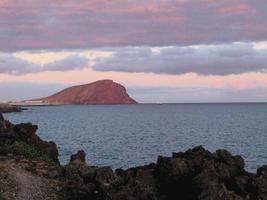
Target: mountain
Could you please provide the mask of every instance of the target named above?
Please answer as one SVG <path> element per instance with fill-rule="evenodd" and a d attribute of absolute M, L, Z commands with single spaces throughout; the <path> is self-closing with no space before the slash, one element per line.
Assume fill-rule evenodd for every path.
<path fill-rule="evenodd" d="M 87 105 L 94 104 L 92 105 L 102 104 L 100 105 L 109 104 L 137 104 L 137 102 L 128 95 L 125 87 L 121 85 L 110 80 L 101 80 L 89 84 L 76 86 L 71 87 L 63 90 L 51 96 L 37 100 L 45 104 L 72 104 Z"/>

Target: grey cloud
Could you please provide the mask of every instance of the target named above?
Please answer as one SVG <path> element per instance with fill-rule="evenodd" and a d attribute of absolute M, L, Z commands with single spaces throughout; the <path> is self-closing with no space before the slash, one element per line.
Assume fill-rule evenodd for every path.
<path fill-rule="evenodd" d="M 141 0 L 137 1 L 127 0 L 115 0 L 111 1 L 101 0 L 79 0 L 75 1 L 51 0 L 44 1 L 40 0 L 30 0 L 24 1 L 8 0 L 0 3 L 0 51 L 8 52 L 24 50 L 57 49 L 73 49 L 99 47 L 150 46 L 172 46 L 187 45 L 208 44 L 229 43 L 239 41 L 260 41 L 267 40 L 267 5 L 265 1 L 261 0 L 226 0 L 222 1 L 194 0 Z"/>
<path fill-rule="evenodd" d="M 96 71 L 108 71 L 131 72 L 138 72 L 162 74 L 169 74 L 178 75 L 192 72 L 202 75 L 220 75 L 239 74 L 249 72 L 267 72 L 267 49 L 254 49 L 252 43 L 235 43 L 230 45 L 200 46 L 198 48 L 188 47 L 182 47 L 176 46 L 160 48 L 156 49 L 148 47 L 132 47 L 110 48 L 109 51 L 113 52 L 112 57 L 99 57 L 93 61 L 95 63 L 90 67 Z M 31 73 L 36 73 L 46 71 L 61 71 L 80 70 L 89 67 L 87 58 L 79 55 L 72 55 L 64 59 L 52 62 L 45 65 L 39 65 L 20 59 L 8 54 L 0 54 L 0 73 L 15 75 L 21 75 Z"/>
<path fill-rule="evenodd" d="M 190 47 L 170 47 L 166 48 L 163 48 L 160 53 L 162 56 L 166 56 L 168 57 L 172 56 L 176 57 L 178 55 L 183 55 L 190 54 L 194 53 L 194 49 Z"/>
<path fill-rule="evenodd" d="M 17 58 L 11 55 L 5 54 L 0 54 L 0 73 L 3 73 L 11 75 L 20 75 L 30 73 L 35 73 L 40 71 L 40 67 L 39 66 L 26 61 L 22 59 Z"/>
<path fill-rule="evenodd" d="M 267 50 L 255 50 L 251 44 L 241 44 L 237 43 L 231 45 L 203 46 L 199 48 L 175 47 L 163 48 L 160 52 L 155 54 L 150 51 L 150 53 L 139 55 L 140 48 L 134 48 L 123 51 L 119 50 L 114 53 L 112 57 L 99 59 L 92 67 L 95 71 L 111 71 L 134 72 L 139 72 L 163 74 L 182 74 L 191 72 L 204 75 L 220 75 L 237 74 L 249 72 L 266 72 L 267 68 Z"/>
<path fill-rule="evenodd" d="M 43 65 L 35 64 L 8 54 L 0 54 L 0 74 L 18 75 L 23 75 L 31 73 L 36 73 L 48 71 L 61 71 L 80 70 L 85 68 L 88 67 L 88 59 L 84 57 L 77 55 L 73 55 L 69 56 L 64 59 L 56 61 Z"/>
<path fill-rule="evenodd" d="M 229 57 L 235 57 L 250 56 L 256 53 L 257 52 L 253 50 L 253 46 L 252 44 L 244 43 L 239 43 L 241 44 L 229 45 L 221 45 L 216 48 L 214 48 L 211 52 L 216 54 L 220 56 Z"/>
<path fill-rule="evenodd" d="M 87 67 L 88 59 L 84 57 L 77 55 L 73 55 L 61 60 L 57 61 L 50 63 L 49 63 L 43 67 L 43 70 L 48 71 L 66 71 L 75 70 L 79 70 L 83 69 Z"/>

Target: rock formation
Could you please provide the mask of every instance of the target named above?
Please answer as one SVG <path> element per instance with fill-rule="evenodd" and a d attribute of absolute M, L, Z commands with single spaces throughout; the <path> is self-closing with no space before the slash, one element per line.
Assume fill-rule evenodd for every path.
<path fill-rule="evenodd" d="M 38 128 L 36 125 L 32 125 L 31 123 L 14 125 L 8 121 L 4 120 L 4 119 L 1 113 L 0 114 L 0 147 L 8 149 L 8 147 L 12 145 L 16 142 L 20 142 L 34 148 L 39 152 L 43 154 L 53 161 L 57 163 L 59 163 L 58 158 L 58 151 L 55 143 L 53 142 L 47 142 L 40 139 L 38 135 L 36 135 L 36 132 Z"/>
<path fill-rule="evenodd" d="M 245 171 L 243 159 L 239 156 L 234 156 L 226 150 L 217 150 L 214 154 L 199 146 L 182 153 L 173 153 L 173 157 L 165 157 L 159 156 L 157 163 L 153 163 L 149 165 L 140 167 L 132 168 L 126 170 L 118 169 L 113 173 L 110 167 L 100 168 L 87 166 L 82 160 L 78 164 L 70 163 L 66 168 L 65 174 L 68 178 L 68 184 L 64 187 L 65 194 L 67 199 L 85 199 L 108 200 L 172 200 L 180 199 L 185 200 L 267 200 L 267 165 L 258 169 L 257 174 L 253 174 Z"/>
<path fill-rule="evenodd" d="M 121 85 L 110 80 L 100 80 L 89 84 L 71 87 L 66 89 L 51 96 L 41 99 L 36 100 L 41 101 L 45 104 L 78 104 L 83 105 L 94 104 L 92 105 L 99 104 L 136 104 L 137 102 L 130 97 L 127 93 L 125 87 Z"/>
<path fill-rule="evenodd" d="M 14 125 L 9 122 L 4 120 L 0 113 L 0 152 L 1 156 L 0 163 L 0 199 L 20 199 L 28 193 L 32 194 L 28 199 L 58 199 L 81 200 L 89 199 L 96 200 L 174 200 L 178 199 L 187 200 L 267 200 L 267 166 L 263 166 L 258 169 L 256 174 L 247 172 L 244 168 L 245 164 L 242 157 L 233 155 L 229 152 L 225 150 L 218 150 L 212 153 L 200 146 L 190 149 L 185 152 L 173 153 L 172 157 L 167 157 L 159 156 L 157 162 L 144 166 L 132 168 L 126 170 L 118 169 L 114 172 L 110 167 L 99 167 L 91 166 L 86 163 L 86 156 L 84 151 L 78 151 L 78 153 L 71 156 L 69 164 L 62 166 L 58 165 L 56 144 L 43 141 L 35 134 L 37 127 L 30 124 L 24 124 Z M 2 152 L 1 148 L 11 146 L 18 141 L 22 141 L 34 147 L 54 161 L 53 165 L 44 160 L 38 160 L 26 156 L 31 154 L 20 155 L 21 152 L 15 152 L 19 155 L 10 155 L 10 152 Z M 18 186 L 22 188 L 19 190 L 15 190 Z"/>

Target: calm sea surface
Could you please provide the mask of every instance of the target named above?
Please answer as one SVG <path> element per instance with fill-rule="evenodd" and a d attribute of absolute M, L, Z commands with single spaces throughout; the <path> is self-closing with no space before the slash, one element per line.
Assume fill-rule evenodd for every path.
<path fill-rule="evenodd" d="M 220 148 L 224 148 L 230 151 L 234 154 L 242 155 L 245 159 L 246 163 L 246 168 L 251 171 L 255 171 L 257 167 L 267 163 L 267 104 L 165 104 L 163 105 L 139 105 L 91 106 L 62 106 L 40 107 L 30 107 L 25 111 L 21 113 L 15 113 L 5 114 L 6 118 L 14 123 L 31 122 L 39 126 L 38 134 L 42 139 L 55 141 L 59 147 L 60 159 L 61 163 L 66 163 L 69 159 L 70 155 L 78 150 L 83 149 L 86 151 L 89 164 L 94 165 L 110 165 L 114 168 L 126 168 L 138 165 L 143 165 L 156 161 L 158 155 L 170 156 L 172 152 L 183 151 L 198 145 L 202 145 L 206 148 L 212 151 Z"/>

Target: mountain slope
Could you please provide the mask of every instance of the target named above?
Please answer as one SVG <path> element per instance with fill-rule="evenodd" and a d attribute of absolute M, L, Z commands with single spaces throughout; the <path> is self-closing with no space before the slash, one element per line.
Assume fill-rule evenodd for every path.
<path fill-rule="evenodd" d="M 85 105 L 94 104 L 92 105 L 101 104 L 136 104 L 137 102 L 128 95 L 125 87 L 121 85 L 110 80 L 101 80 L 89 84 L 71 87 L 63 90 L 51 96 L 42 99 L 38 99 L 44 103 L 53 104 L 76 104 Z"/>

